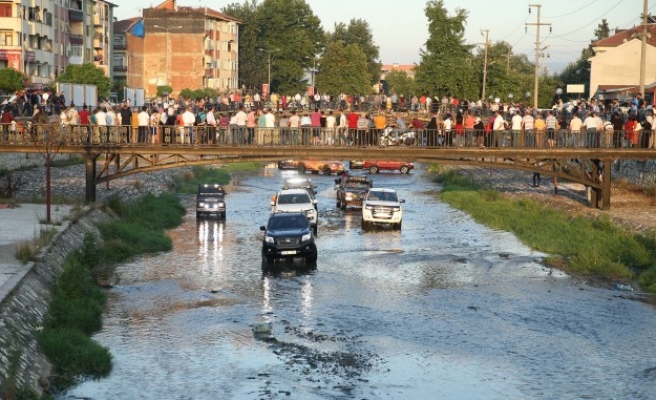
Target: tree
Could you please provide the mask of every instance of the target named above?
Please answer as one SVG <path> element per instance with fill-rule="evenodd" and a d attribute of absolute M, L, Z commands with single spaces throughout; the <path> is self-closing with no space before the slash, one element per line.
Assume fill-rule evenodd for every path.
<path fill-rule="evenodd" d="M 421 61 L 415 71 L 415 80 L 420 91 L 432 95 L 439 95 L 448 94 L 463 97 L 475 98 L 479 96 L 478 91 L 479 86 L 472 66 L 473 56 L 471 52 L 472 46 L 464 43 L 465 25 L 468 13 L 462 9 L 457 9 L 455 16 L 449 16 L 442 0 L 428 0 L 425 10 L 425 14 L 428 20 L 429 37 L 425 44 L 425 48 L 420 51 Z"/>
<path fill-rule="evenodd" d="M 171 86 L 167 85 L 163 85 L 161 86 L 157 86 L 157 88 L 156 95 L 161 98 L 163 98 L 169 95 L 173 92 L 173 88 Z"/>
<path fill-rule="evenodd" d="M 58 78 L 58 82 L 64 83 L 85 84 L 96 85 L 97 87 L 99 97 L 108 98 L 112 86 L 112 82 L 109 78 L 105 76 L 104 71 L 92 64 L 88 63 L 87 64 L 77 65 L 68 65 L 64 71 Z"/>
<path fill-rule="evenodd" d="M 304 71 L 313 66 L 313 60 L 324 46 L 324 33 L 319 20 L 305 0 L 265 0 L 259 4 L 252 0 L 241 5 L 233 4 L 223 8 L 225 13 L 241 19 L 247 25 L 240 29 L 240 56 L 239 60 L 241 80 L 249 88 L 259 88 L 261 84 L 268 81 L 268 70 L 271 69 L 271 91 L 291 93 L 305 89 L 307 82 L 303 81 Z"/>
<path fill-rule="evenodd" d="M 362 51 L 359 46 L 353 44 L 347 45 L 342 41 L 332 41 L 329 44 L 323 56 L 320 60 L 321 71 L 317 76 L 317 86 L 321 92 L 329 93 L 334 96 L 341 93 L 354 94 L 369 94 L 372 90 L 370 83 L 371 77 L 367 69 L 368 62 L 366 56 Z"/>
<path fill-rule="evenodd" d="M 400 95 L 402 94 L 407 97 L 412 95 L 417 94 L 416 87 L 414 80 L 404 71 L 398 70 L 393 70 L 386 74 L 385 79 L 389 86 L 391 92 L 396 93 Z"/>
<path fill-rule="evenodd" d="M 608 23 L 606 19 L 602 19 L 601 24 L 600 22 L 594 32 L 595 41 L 601 40 L 609 37 L 610 35 L 610 28 Z"/>
<path fill-rule="evenodd" d="M 352 44 L 358 46 L 365 56 L 367 61 L 367 69 L 371 77 L 370 84 L 377 84 L 380 78 L 380 71 L 381 65 L 379 61 L 379 47 L 374 43 L 372 34 L 368 22 L 362 19 L 352 19 L 348 26 L 343 23 L 336 23 L 334 27 L 334 32 L 328 35 L 328 41 L 343 41 L 347 46 Z"/>
<path fill-rule="evenodd" d="M 23 88 L 25 76 L 20 72 L 12 68 L 4 68 L 0 70 L 0 90 L 8 92 L 14 92 L 18 90 Z"/>

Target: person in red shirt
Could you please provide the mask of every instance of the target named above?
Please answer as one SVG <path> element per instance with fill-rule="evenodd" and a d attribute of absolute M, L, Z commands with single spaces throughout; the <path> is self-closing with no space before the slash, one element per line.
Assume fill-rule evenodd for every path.
<path fill-rule="evenodd" d="M 2 114 L 1 121 L 3 129 L 3 140 L 6 142 L 10 141 L 9 140 L 10 124 L 11 126 L 12 121 L 16 121 L 8 106 L 4 110 Z"/>
<path fill-rule="evenodd" d="M 79 113 L 80 125 L 81 125 L 87 130 L 86 135 L 87 136 L 85 139 L 88 143 L 89 139 L 89 131 L 90 133 L 88 126 L 90 123 L 90 115 L 87 109 L 87 105 L 85 104 L 84 104 L 81 111 Z"/>
<path fill-rule="evenodd" d="M 347 116 L 348 126 L 348 142 L 352 142 L 353 138 L 355 138 L 357 130 L 357 122 L 359 118 L 359 116 L 352 108 L 350 112 Z"/>

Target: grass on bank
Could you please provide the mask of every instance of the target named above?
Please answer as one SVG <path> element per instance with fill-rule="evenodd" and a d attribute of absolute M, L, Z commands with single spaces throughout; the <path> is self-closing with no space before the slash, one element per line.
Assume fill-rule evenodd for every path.
<path fill-rule="evenodd" d="M 616 227 L 607 217 L 594 218 L 588 217 L 573 217 L 562 211 L 552 209 L 540 202 L 529 199 L 510 199 L 493 189 L 473 182 L 468 176 L 460 174 L 454 170 L 436 173 L 435 181 L 444 186 L 440 196 L 443 201 L 469 214 L 478 222 L 493 228 L 511 232 L 525 244 L 533 249 L 552 255 L 545 260 L 549 265 L 566 268 L 581 274 L 592 275 L 615 280 L 630 280 L 638 277 L 639 284 L 645 290 L 656 294 L 656 237 L 653 232 L 649 235 L 638 235 Z"/>
<path fill-rule="evenodd" d="M 223 165 L 219 168 L 211 168 L 200 166 L 193 167 L 189 172 L 173 176 L 176 193 L 196 194 L 198 185 L 201 184 L 215 184 L 227 185 L 231 180 L 231 172 L 250 172 L 258 170 L 262 167 L 261 163 L 233 163 Z"/>
<path fill-rule="evenodd" d="M 71 253 L 65 262 L 62 273 L 57 278 L 48 312 L 44 320 L 43 328 L 37 335 L 38 345 L 54 366 L 56 379 L 50 384 L 59 389 L 72 385 L 85 378 L 99 379 L 108 375 L 112 368 L 112 357 L 108 349 L 91 339 L 91 335 L 101 329 L 103 309 L 106 301 L 105 293 L 97 283 L 106 275 L 111 275 L 117 264 L 137 255 L 170 250 L 173 244 L 164 230 L 181 224 L 185 211 L 176 196 L 167 193 L 157 196 L 148 194 L 132 202 L 124 202 L 116 198 L 110 199 L 109 206 L 119 217 L 99 225 L 102 238 L 102 245 L 94 234 L 87 234 L 80 249 Z"/>

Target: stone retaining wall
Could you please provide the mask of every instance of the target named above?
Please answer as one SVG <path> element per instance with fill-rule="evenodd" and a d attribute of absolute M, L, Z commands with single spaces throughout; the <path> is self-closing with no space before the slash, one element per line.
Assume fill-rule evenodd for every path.
<path fill-rule="evenodd" d="M 621 160 L 614 165 L 612 173 L 613 179 L 625 178 L 632 184 L 642 187 L 652 187 L 656 186 L 656 160 L 641 161 L 627 160 Z"/>
<path fill-rule="evenodd" d="M 38 262 L 26 264 L 24 275 L 17 277 L 16 285 L 0 305 L 0 388 L 4 384 L 3 380 L 10 372 L 10 358 L 13 353 L 21 354 L 16 373 L 16 387 L 32 388 L 40 392 L 47 386 L 48 378 L 52 373 L 50 364 L 45 356 L 39 351 L 35 334 L 40 330 L 51 299 L 51 294 L 56 278 L 62 270 L 63 264 L 68 254 L 80 247 L 86 234 L 93 233 L 100 237 L 97 224 L 108 220 L 113 217 L 98 209 L 87 208 L 83 211 L 84 216 L 73 222 L 67 221 L 60 231 L 53 239 L 48 246 L 41 251 Z M 144 195 L 145 191 L 128 186 L 118 190 L 117 196 L 128 203 Z"/>

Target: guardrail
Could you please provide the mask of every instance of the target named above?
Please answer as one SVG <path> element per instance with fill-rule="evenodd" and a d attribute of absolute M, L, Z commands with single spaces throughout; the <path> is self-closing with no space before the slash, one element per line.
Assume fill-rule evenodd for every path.
<path fill-rule="evenodd" d="M 651 131 L 632 131 L 588 130 L 582 131 L 560 130 L 527 131 L 445 130 L 411 129 L 407 130 L 389 129 L 373 129 L 321 128 L 306 126 L 294 128 L 251 128 L 235 126 L 221 127 L 205 126 L 162 126 L 152 127 L 71 125 L 67 126 L 11 123 L 0 125 L 0 145 L 24 145 L 55 142 L 60 145 L 77 146 L 114 145 L 209 146 L 277 146 L 388 147 L 403 146 L 407 147 L 454 148 L 627 148 L 655 149 L 656 145 L 655 134 Z"/>

